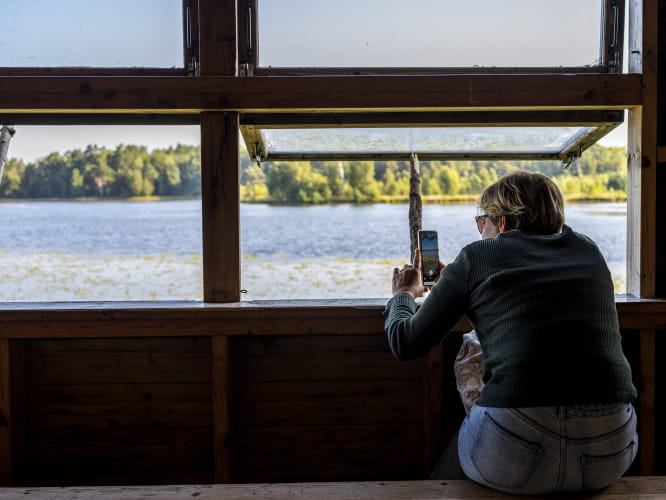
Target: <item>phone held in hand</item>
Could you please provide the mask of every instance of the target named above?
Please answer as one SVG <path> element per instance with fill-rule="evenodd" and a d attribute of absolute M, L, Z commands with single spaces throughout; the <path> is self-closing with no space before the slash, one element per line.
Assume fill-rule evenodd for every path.
<path fill-rule="evenodd" d="M 433 286 L 439 275 L 439 260 L 438 237 L 437 232 L 432 230 L 420 230 L 418 233 L 418 245 L 421 252 L 423 285 L 426 286 Z"/>

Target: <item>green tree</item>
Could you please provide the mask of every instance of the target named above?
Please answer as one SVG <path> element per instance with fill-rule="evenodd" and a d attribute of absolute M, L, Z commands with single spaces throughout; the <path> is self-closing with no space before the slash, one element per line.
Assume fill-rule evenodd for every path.
<path fill-rule="evenodd" d="M 374 177 L 374 164 L 369 162 L 357 162 L 353 161 L 349 163 L 346 175 L 350 189 L 353 201 L 359 203 L 363 203 L 377 201 L 381 194 L 380 187 Z"/>

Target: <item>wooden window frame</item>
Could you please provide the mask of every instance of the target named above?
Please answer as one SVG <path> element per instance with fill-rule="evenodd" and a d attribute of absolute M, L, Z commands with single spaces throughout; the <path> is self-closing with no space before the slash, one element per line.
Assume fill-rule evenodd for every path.
<path fill-rule="evenodd" d="M 83 75 L 96 76 L 125 76 L 134 75 L 157 76 L 185 76 L 194 74 L 198 65 L 198 49 L 199 31 L 198 0 L 182 0 L 183 44 L 183 66 L 176 68 L 142 67 L 110 67 L 88 66 L 60 67 L 0 67 L 0 77 L 7 76 L 79 76 Z"/>
<path fill-rule="evenodd" d="M 260 66 L 259 53 L 258 18 L 261 14 L 259 9 L 258 0 L 238 0 L 239 71 L 242 76 L 295 76 L 318 75 L 419 75 L 442 74 L 532 74 L 555 73 L 621 73 L 623 66 L 623 55 L 625 8 L 625 0 L 603 0 L 601 7 L 601 38 L 599 48 L 599 64 L 591 66 L 554 67 L 550 66 L 534 67 L 416 67 L 270 67 Z"/>
<path fill-rule="evenodd" d="M 238 52 L 239 11 L 235 0 L 199 0 L 196 6 L 200 20 L 197 77 L 145 76 L 97 76 L 86 73 L 74 76 L 8 76 L 0 79 L 0 115 L 5 123 L 195 123 L 201 121 L 202 149 L 209 140 L 210 153 L 202 163 L 202 179 L 218 179 L 217 184 L 204 184 L 202 188 L 209 205 L 219 207 L 204 217 L 204 227 L 223 228 L 239 242 L 239 225 L 236 208 L 240 202 L 237 188 L 238 164 L 230 165 L 235 152 L 220 147 L 220 133 L 227 134 L 222 142 L 231 146 L 240 133 L 227 127 L 241 115 L 251 113 L 306 113 L 465 111 L 525 111 L 566 109 L 629 110 L 629 175 L 627 287 L 629 293 L 639 298 L 653 298 L 655 291 L 655 276 L 656 122 L 656 52 L 642 50 L 643 44 L 656 48 L 657 28 L 657 0 L 631 0 L 629 4 L 630 57 L 628 74 L 497 74 L 313 76 L 238 78 L 238 67 L 242 60 Z M 232 302 L 240 300 L 239 248 L 229 250 L 219 235 L 204 243 L 204 273 L 208 283 L 204 301 Z M 215 253 L 218 248 L 225 248 L 226 254 Z M 218 192 L 220 178 L 225 187 Z M 229 211 L 219 210 L 220 206 L 230 207 Z"/>

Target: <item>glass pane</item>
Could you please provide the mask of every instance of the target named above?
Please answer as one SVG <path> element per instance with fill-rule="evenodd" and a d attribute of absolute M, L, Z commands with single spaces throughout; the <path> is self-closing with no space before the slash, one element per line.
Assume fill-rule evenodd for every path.
<path fill-rule="evenodd" d="M 241 244 L 242 258 L 241 285 L 247 292 L 242 300 L 389 297 L 391 292 L 391 274 L 393 266 L 405 264 L 409 256 L 409 161 L 269 161 L 257 166 L 244 154 L 241 161 Z M 610 267 L 617 293 L 626 291 L 626 207 L 627 185 L 625 148 L 594 145 L 585 151 L 581 159 L 565 170 L 558 160 L 510 161 L 506 160 L 448 161 L 420 161 L 423 202 L 423 228 L 438 230 L 441 260 L 449 263 L 465 244 L 480 238 L 473 218 L 476 214 L 475 203 L 481 190 L 501 176 L 518 169 L 541 172 L 553 178 L 563 191 L 566 199 L 566 221 L 573 229 L 589 236 L 597 242 Z"/>
<path fill-rule="evenodd" d="M 16 1 L 0 0 L 0 67 L 57 67 L 80 66 L 105 67 L 183 67 L 182 0 L 42 0 Z"/>
<path fill-rule="evenodd" d="M 388 298 L 391 294 L 391 275 L 393 267 L 408 263 L 409 249 L 408 204 L 329 204 L 314 206 L 289 206 L 261 204 L 243 204 L 241 208 L 242 240 L 242 286 L 248 293 L 243 295 L 243 300 L 266 300 L 339 298 Z M 626 293 L 626 202 L 576 204 L 572 201 L 566 205 L 566 221 L 573 229 L 590 237 L 598 244 L 610 268 L 616 293 Z M 423 227 L 439 231 L 440 259 L 445 263 L 451 262 L 463 246 L 480 238 L 473 219 L 477 209 L 471 203 L 423 205 Z"/>
<path fill-rule="evenodd" d="M 476 0 L 445 2 L 438 0 L 330 0 L 322 3 L 309 0 L 259 0 L 258 27 L 259 65 L 265 67 L 490 67 L 588 66 L 600 64 L 601 0 L 510 0 Z"/>
<path fill-rule="evenodd" d="M 274 129 L 261 131 L 264 142 L 268 153 L 297 153 L 406 152 L 429 153 L 447 152 L 451 153 L 488 152 L 558 153 L 574 140 L 592 131 L 592 127 L 444 127 L 442 128 L 370 128 L 356 129 L 352 128 L 324 129 Z"/>
<path fill-rule="evenodd" d="M 102 127 L 38 127 L 18 126 L 9 148 L 9 158 L 0 187 L 0 301 L 183 300 L 203 300 L 200 180 L 200 150 L 198 144 L 198 127 L 157 126 L 131 127 L 131 135 L 126 126 Z M 51 152 L 29 146 L 47 142 Z"/>

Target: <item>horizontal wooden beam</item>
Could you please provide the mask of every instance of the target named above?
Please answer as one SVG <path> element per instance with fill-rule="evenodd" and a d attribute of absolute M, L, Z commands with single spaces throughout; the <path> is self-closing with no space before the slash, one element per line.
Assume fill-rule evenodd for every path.
<path fill-rule="evenodd" d="M 386 299 L 309 300 L 220 303 L 173 302 L 25 303 L 0 303 L 0 338 L 65 338 L 245 335 L 268 335 L 383 334 L 382 312 Z M 666 329 L 666 300 L 636 298 L 617 295 L 617 308 L 621 329 Z M 456 326 L 455 331 L 468 331 L 472 328 L 465 319 Z"/>
<path fill-rule="evenodd" d="M 36 112 L 81 113 L 89 112 L 184 113 L 231 110 L 243 112 L 428 110 L 435 111 L 456 110 L 565 109 L 619 109 L 640 105 L 642 101 L 642 82 L 640 74 L 587 74 L 559 75 L 498 75 L 283 77 L 77 77 L 73 76 L 35 77 L 0 77 L 0 112 L 13 114 Z"/>
<path fill-rule="evenodd" d="M 381 498 L 397 500 L 407 500 L 416 498 L 441 499 L 493 500 L 508 499 L 517 497 L 495 491 L 468 480 L 448 480 L 390 481 L 371 482 L 329 482 L 286 484 L 236 484 L 180 485 L 111 486 L 0 488 L 0 496 L 5 500 L 51 500 L 55 498 L 67 498 L 71 500 L 94 500 L 98 499 L 135 500 L 141 498 L 159 498 L 165 500 L 184 500 L 198 497 L 204 499 L 230 500 L 249 499 L 265 500 L 279 498 L 291 498 L 295 500 L 338 500 L 352 498 L 359 500 L 367 500 Z M 666 486 L 666 478 L 662 476 L 644 476 L 640 477 L 624 477 L 603 491 L 594 494 L 595 500 L 618 500 L 622 498 L 637 500 L 652 500 L 663 497 Z"/>

